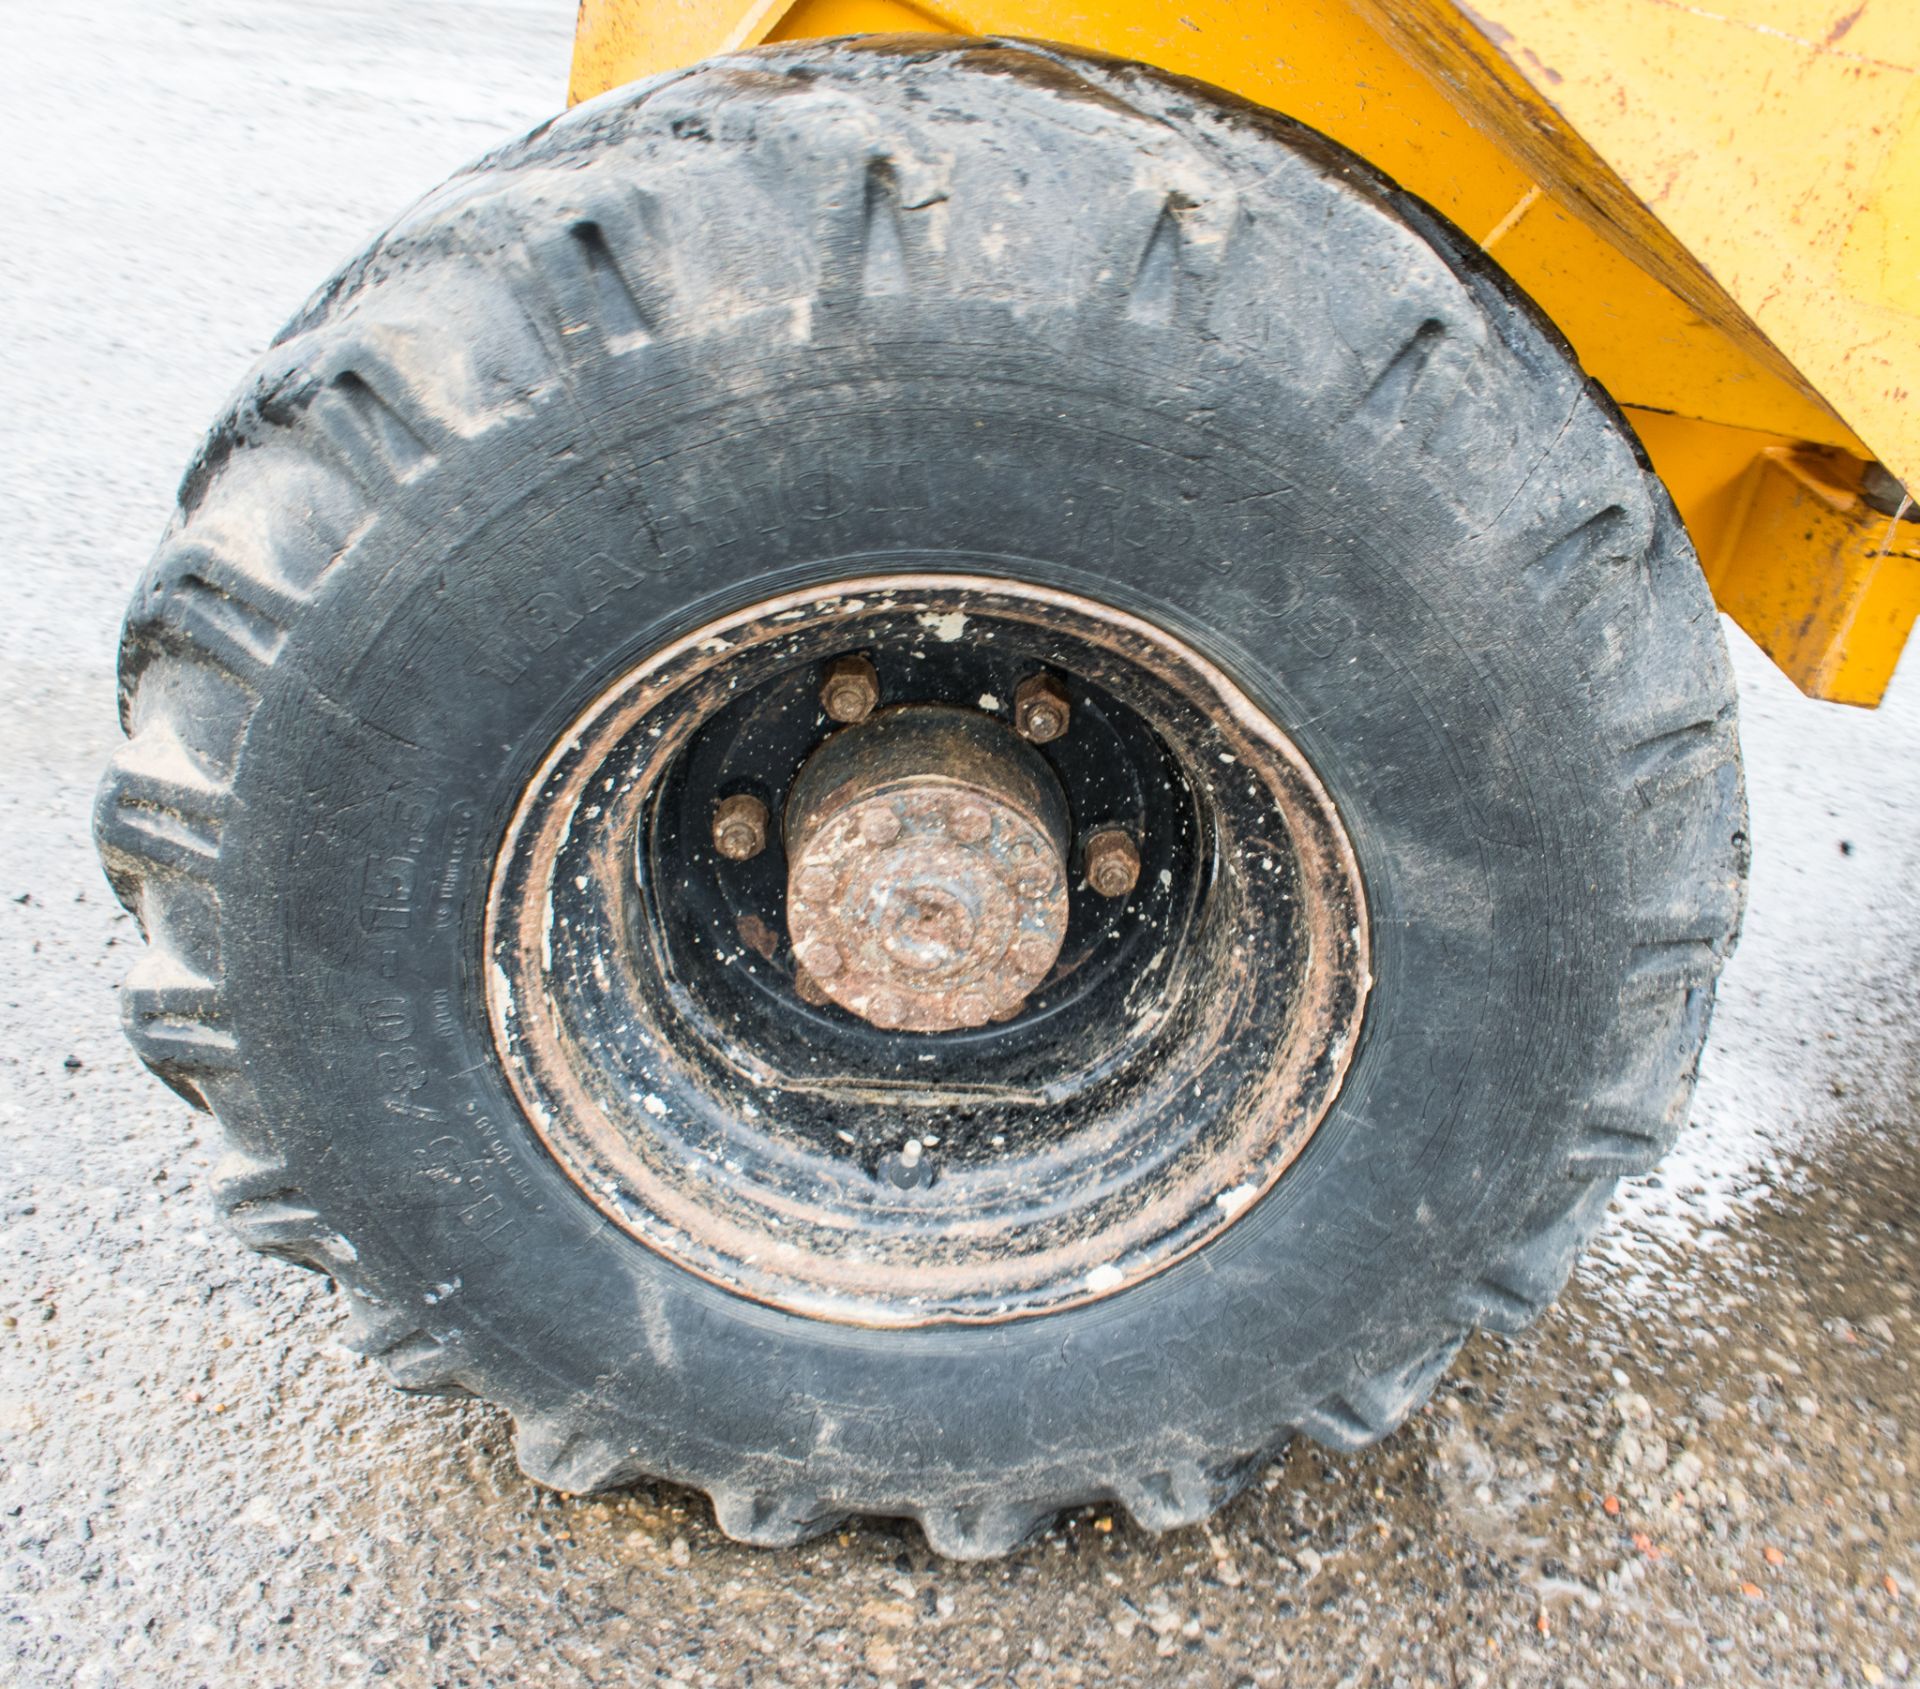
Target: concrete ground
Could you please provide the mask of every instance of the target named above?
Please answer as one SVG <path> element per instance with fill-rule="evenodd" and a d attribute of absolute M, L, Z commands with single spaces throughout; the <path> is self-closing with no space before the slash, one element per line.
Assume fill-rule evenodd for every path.
<path fill-rule="evenodd" d="M 0 1677 L 19 1684 L 651 1683 L 1876 1684 L 1920 1678 L 1920 1436 L 1916 953 L 1920 930 L 1920 661 L 1877 715 L 1807 705 L 1737 636 L 1757 852 L 1748 936 L 1726 979 L 1695 1127 L 1665 1170 L 1623 1191 L 1606 1234 L 1559 1307 L 1522 1340 L 1476 1339 L 1428 1410 L 1382 1447 L 1352 1459 L 1297 1446 L 1211 1524 L 1155 1540 L 1099 1510 L 1069 1517 L 1015 1558 L 978 1568 L 936 1562 L 909 1528 L 865 1524 L 793 1553 L 753 1553 L 720 1537 L 699 1498 L 661 1487 L 585 1502 L 539 1493 L 516 1472 L 495 1410 L 403 1399 L 336 1344 L 342 1311 L 318 1278 L 237 1251 L 205 1200 L 212 1129 L 139 1070 L 118 1034 L 113 992 L 138 938 L 102 883 L 86 833 L 91 786 L 115 739 L 111 664 L 117 619 L 199 431 L 256 351 L 314 283 L 420 189 L 560 102 L 572 17 L 564 0 L 107 0 L 65 9 L 0 0 L 0 657 Z"/>

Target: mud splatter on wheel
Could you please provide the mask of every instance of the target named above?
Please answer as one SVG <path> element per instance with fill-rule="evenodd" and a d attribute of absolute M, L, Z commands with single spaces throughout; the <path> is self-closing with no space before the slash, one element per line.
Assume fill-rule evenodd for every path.
<path fill-rule="evenodd" d="M 1474 1322 L 1511 1330 L 1552 1297 L 1621 1173 L 1649 1166 L 1679 1126 L 1741 897 L 1745 834 L 1729 679 L 1703 581 L 1626 428 L 1510 286 L 1432 215 L 1317 136 L 1173 78 L 1012 44 L 865 43 L 749 53 L 595 102 L 454 179 L 314 298 L 209 437 L 129 618 L 121 664 L 129 741 L 101 791 L 99 843 L 150 944 L 126 994 L 130 1034 L 152 1067 L 227 1129 L 222 1198 L 247 1241 L 333 1273 L 353 1300 L 360 1339 L 407 1388 L 472 1390 L 512 1409 L 527 1470 L 576 1491 L 655 1473 L 703 1487 L 732 1535 L 788 1543 L 854 1512 L 916 1516 L 944 1554 L 1003 1552 L 1063 1504 L 1112 1497 L 1152 1529 L 1199 1519 L 1295 1429 L 1349 1447 L 1385 1433 L 1424 1395 Z"/>

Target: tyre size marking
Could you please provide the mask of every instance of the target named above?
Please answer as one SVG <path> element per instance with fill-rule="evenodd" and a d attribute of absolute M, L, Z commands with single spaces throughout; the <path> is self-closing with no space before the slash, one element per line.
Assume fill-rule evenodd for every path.
<path fill-rule="evenodd" d="M 419 860 L 425 845 L 436 796 L 431 792 L 397 791 L 388 794 L 382 819 L 395 840 L 368 853 L 363 864 L 360 915 L 362 929 L 371 934 L 403 931 L 411 927 L 415 905 Z"/>
<path fill-rule="evenodd" d="M 375 1061 L 383 1107 L 390 1112 L 425 1120 L 441 1120 L 441 1111 L 414 1100 L 415 1094 L 427 1086 L 432 1075 L 412 1040 L 414 1023 L 411 1003 L 401 996 L 371 998 L 362 1005 L 363 1023 L 376 1046 Z"/>
<path fill-rule="evenodd" d="M 487 1242 L 508 1232 L 518 1223 L 490 1183 L 489 1174 L 503 1166 L 513 1178 L 513 1170 L 489 1120 L 477 1116 L 474 1123 L 480 1127 L 491 1153 L 475 1155 L 464 1141 L 447 1134 L 434 1139 L 420 1152 L 426 1162 L 424 1175 L 463 1186 L 463 1201 L 457 1212 L 461 1224 Z M 524 1182 L 515 1176 L 515 1183 L 521 1185 L 525 1195 Z"/>

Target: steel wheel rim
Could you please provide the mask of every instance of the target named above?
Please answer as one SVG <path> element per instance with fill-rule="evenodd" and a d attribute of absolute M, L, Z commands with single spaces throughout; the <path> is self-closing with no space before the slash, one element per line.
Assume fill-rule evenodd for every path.
<path fill-rule="evenodd" d="M 785 1311 L 865 1326 L 908 1326 L 1015 1319 L 1101 1299 L 1153 1277 L 1239 1222 L 1297 1158 L 1332 1105 L 1351 1061 L 1370 983 L 1368 913 L 1357 861 L 1330 795 L 1289 737 L 1207 658 L 1145 619 L 1074 594 L 984 576 L 924 574 L 854 578 L 777 596 L 711 621 L 632 666 L 576 714 L 525 788 L 496 860 L 484 933 L 488 1016 L 501 1065 L 531 1126 L 583 1195 L 627 1235 L 710 1282 Z M 1121 1051 L 1133 1101 L 1107 1121 L 1076 1115 L 1062 1147 L 1011 1156 L 1007 1165 L 942 1163 L 942 1134 L 923 1127 L 945 1104 L 938 1086 L 892 1093 L 937 1183 L 903 1187 L 781 1138 L 770 1121 L 807 1091 L 806 1077 L 755 1063 L 754 1051 L 722 1051 L 704 1068 L 687 1054 L 716 1039 L 689 980 L 654 928 L 659 886 L 648 884 L 649 809 L 745 673 L 790 674 L 899 628 L 948 629 L 956 616 L 989 638 L 1033 628 L 1092 654 L 1085 683 L 1132 688 L 1162 735 L 1208 783 L 1208 882 L 1182 940 L 1195 954 L 1159 960 L 1133 1008 L 1154 1037 L 1192 1017 L 1191 993 L 1221 1024 Z M 1095 1053 L 1060 1084 L 1075 1098 L 1117 1083 Z M 1299 958 L 1297 978 L 1264 978 L 1261 943 Z M 628 993 L 616 1023 L 594 1005 Z M 865 1109 L 857 1084 L 835 1108 Z M 1258 1006 L 1284 993 L 1284 1016 Z"/>

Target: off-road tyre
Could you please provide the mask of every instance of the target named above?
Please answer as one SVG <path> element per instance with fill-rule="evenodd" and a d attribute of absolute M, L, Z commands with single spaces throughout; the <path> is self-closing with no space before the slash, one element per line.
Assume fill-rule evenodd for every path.
<path fill-rule="evenodd" d="M 1032 45 L 909 40 L 806 44 L 733 56 L 603 97 L 487 157 L 420 203 L 312 299 L 249 378 L 185 475 L 177 515 L 131 606 L 120 659 L 125 744 L 98 800 L 98 846 L 148 945 L 123 992 L 127 1030 L 145 1063 L 225 1129 L 217 1199 L 249 1246 L 326 1271 L 350 1297 L 358 1340 L 406 1390 L 470 1392 L 510 1408 L 527 1473 L 576 1493 L 656 1474 L 706 1491 L 723 1531 L 756 1544 L 793 1543 L 853 1513 L 914 1517 L 944 1555 L 1005 1552 L 1062 1506 L 1110 1498 L 1155 1531 L 1203 1518 L 1295 1431 L 1350 1450 L 1387 1434 L 1424 1398 L 1472 1327 L 1518 1330 L 1555 1295 L 1622 1177 L 1649 1169 L 1685 1119 L 1717 974 L 1738 926 L 1747 848 L 1731 680 L 1712 604 L 1681 525 L 1620 416 L 1516 288 L 1439 216 L 1315 133 L 1188 81 Z M 1333 1110 L 1277 1187 L 1195 1257 L 1089 1306 L 1004 1323 L 882 1332 L 779 1312 L 718 1290 L 610 1228 L 539 1146 L 505 1087 L 480 1005 L 479 905 L 515 794 L 585 696 L 674 633 L 774 588 L 962 555 L 1130 607 L 1199 646 L 1293 734 L 1337 801 L 1366 879 L 1375 974 L 1359 1048 Z"/>

